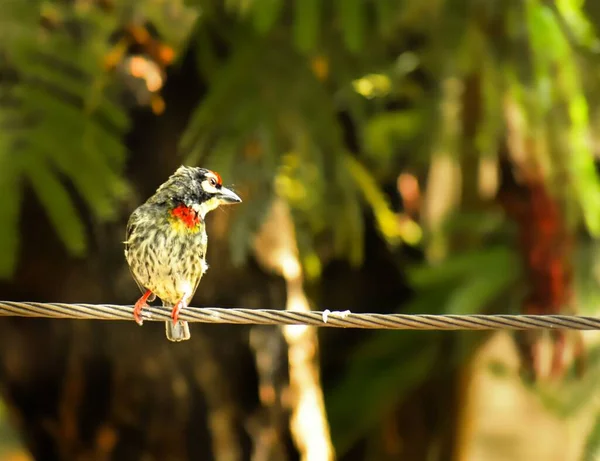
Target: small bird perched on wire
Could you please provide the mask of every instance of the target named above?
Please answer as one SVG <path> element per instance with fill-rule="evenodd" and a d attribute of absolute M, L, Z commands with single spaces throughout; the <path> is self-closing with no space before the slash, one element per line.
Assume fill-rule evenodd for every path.
<path fill-rule="evenodd" d="M 180 311 L 188 306 L 207 267 L 206 263 L 207 237 L 204 219 L 207 213 L 223 204 L 241 203 L 240 197 L 231 190 L 224 187 L 219 174 L 204 168 L 180 166 L 157 190 L 155 194 L 133 212 L 127 224 L 125 247 L 125 256 L 133 276 L 143 294 L 136 303 L 133 312 L 136 323 L 142 325 L 142 309 L 158 295 L 164 306 L 172 307 L 171 320 L 166 322 L 166 335 L 169 340 L 176 342 L 190 339 L 189 323 L 178 319 Z"/>

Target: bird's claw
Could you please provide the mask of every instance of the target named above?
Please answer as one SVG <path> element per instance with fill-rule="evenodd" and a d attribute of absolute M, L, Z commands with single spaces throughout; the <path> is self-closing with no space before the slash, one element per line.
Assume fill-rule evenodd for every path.
<path fill-rule="evenodd" d="M 146 302 L 141 302 L 143 303 L 137 302 L 134 307 L 133 314 L 135 320 L 138 325 L 143 325 L 143 309 L 149 306 Z"/>
<path fill-rule="evenodd" d="M 186 307 L 183 300 L 178 301 L 173 307 L 171 314 L 172 321 L 174 326 L 177 324 L 180 312 L 183 307 Z"/>
<path fill-rule="evenodd" d="M 143 323 L 143 308 L 149 307 L 147 303 L 147 299 L 154 299 L 156 295 L 149 290 L 147 290 L 138 301 L 134 304 L 133 315 L 135 320 L 137 324 L 141 326 Z"/>

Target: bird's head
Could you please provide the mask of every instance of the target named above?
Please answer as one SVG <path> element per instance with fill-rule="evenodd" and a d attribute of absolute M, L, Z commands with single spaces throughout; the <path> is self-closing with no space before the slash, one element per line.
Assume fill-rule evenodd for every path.
<path fill-rule="evenodd" d="M 204 168 L 180 166 L 169 178 L 164 184 L 160 186 L 153 198 L 153 202 L 171 203 L 175 207 L 185 207 L 203 219 L 207 213 L 222 205 L 240 203 L 241 199 L 235 192 L 223 186 L 220 174 Z"/>

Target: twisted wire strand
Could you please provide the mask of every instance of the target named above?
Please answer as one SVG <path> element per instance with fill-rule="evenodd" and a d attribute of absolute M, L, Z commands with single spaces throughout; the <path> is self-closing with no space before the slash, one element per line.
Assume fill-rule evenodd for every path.
<path fill-rule="evenodd" d="M 323 327 L 410 330 L 530 330 L 553 329 L 588 330 L 600 330 L 600 318 L 581 316 L 553 315 L 450 315 L 357 313 L 334 311 L 309 311 L 261 310 L 238 308 L 196 308 L 190 307 L 181 312 L 179 319 L 191 322 L 266 325 L 307 325 Z M 119 320 L 133 320 L 133 305 L 18 302 L 0 301 L 0 316 L 42 317 L 49 318 Z M 162 307 L 149 307 L 144 310 L 144 320 L 153 321 L 170 321 L 170 310 Z"/>

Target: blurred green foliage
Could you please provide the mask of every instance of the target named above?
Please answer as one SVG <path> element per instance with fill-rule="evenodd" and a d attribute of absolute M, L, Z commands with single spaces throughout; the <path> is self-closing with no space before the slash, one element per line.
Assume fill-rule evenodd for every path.
<path fill-rule="evenodd" d="M 4 459 L 4 457 L 17 452 L 23 450 L 23 445 L 8 419 L 8 415 L 4 404 L 0 400 L 0 459 Z"/>
<path fill-rule="evenodd" d="M 0 85 L 0 127 L 1 186 L 5 199 L 0 207 L 0 219 L 3 223 L 0 239 L 0 274 L 7 277 L 14 268 L 18 245 L 18 225 L 22 180 L 26 180 L 42 203 L 57 232 L 71 253 L 82 256 L 86 248 L 85 230 L 78 211 L 62 180 L 70 180 L 96 217 L 107 219 L 113 214 L 116 200 L 123 196 L 127 186 L 120 174 L 126 151 L 122 138 L 128 127 L 128 118 L 122 107 L 105 93 L 110 82 L 102 66 L 102 58 L 109 48 L 109 38 L 117 23 L 116 18 L 94 12 L 69 8 L 64 5 L 45 2 L 8 2 L 0 19 Z M 73 24 L 86 34 L 86 41 L 67 30 L 43 31 L 39 26 L 43 8 L 52 8 L 51 14 L 60 15 L 61 20 Z"/>

